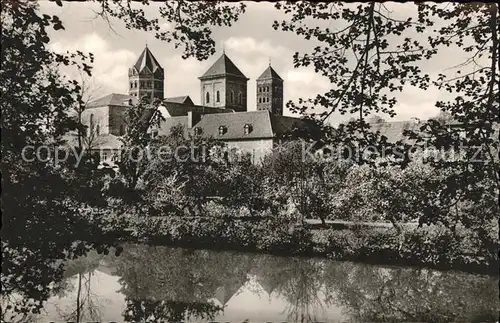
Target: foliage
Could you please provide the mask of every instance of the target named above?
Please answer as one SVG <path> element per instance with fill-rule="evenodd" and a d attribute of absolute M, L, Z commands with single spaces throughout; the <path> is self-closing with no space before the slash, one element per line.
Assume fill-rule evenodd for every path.
<path fill-rule="evenodd" d="M 402 169 L 398 166 L 388 166 L 374 169 L 366 165 L 352 167 L 349 172 L 345 184 L 333 198 L 335 206 L 335 213 L 339 216 L 347 216 L 346 220 L 363 221 L 368 222 L 380 219 L 392 222 L 396 227 L 398 223 L 418 220 L 428 213 L 432 213 L 432 216 L 437 216 L 440 209 L 432 204 L 436 202 L 440 181 L 439 174 L 431 167 L 418 161 L 414 161 L 407 167 Z"/>
<path fill-rule="evenodd" d="M 124 314 L 124 322 L 155 322 L 159 321 L 174 322 L 179 322 L 183 321 L 187 318 L 207 319 L 214 318 L 216 314 L 220 312 L 223 309 L 219 306 L 208 303 L 183 302 L 175 301 L 132 300 L 128 300 Z"/>
<path fill-rule="evenodd" d="M 0 72 L 2 121 L 2 218 L 3 222 L 2 237 L 2 289 L 6 296 L 17 294 L 24 298 L 12 308 L 19 314 L 39 313 L 42 302 L 51 294 L 53 287 L 62 279 L 62 269 L 58 263 L 61 259 L 83 255 L 92 247 L 101 252 L 106 250 L 105 238 L 99 227 L 99 218 L 92 224 L 85 219 L 102 206 L 103 201 L 97 193 L 101 184 L 95 171 L 95 165 L 92 159 L 84 159 L 79 168 L 75 168 L 75 155 L 64 162 L 56 163 L 56 147 L 60 147 L 62 135 L 76 128 L 77 124 L 70 116 L 71 107 L 81 100 L 79 84 L 60 75 L 57 68 L 70 65 L 90 73 L 88 58 L 81 52 L 64 55 L 48 51 L 48 29 L 63 30 L 62 22 L 55 16 L 41 15 L 37 10 L 37 2 L 24 2 L 2 1 L 2 68 Z M 39 156 L 23 154 L 30 146 L 34 149 L 47 147 Z"/>
<path fill-rule="evenodd" d="M 155 207 L 155 214 L 162 215 L 173 214 L 180 215 L 184 214 L 191 215 L 199 215 L 203 213 L 203 208 L 210 198 L 217 195 L 217 188 L 221 186 L 221 175 L 227 171 L 227 163 L 216 155 L 210 153 L 217 147 L 224 147 L 221 143 L 189 134 L 182 128 L 182 127 L 172 129 L 171 135 L 159 138 L 150 144 L 149 151 L 152 157 L 148 162 L 144 175 L 141 179 L 147 201 Z"/>
<path fill-rule="evenodd" d="M 169 43 L 173 41 L 175 48 L 183 46 L 184 50 L 183 58 L 194 57 L 199 60 L 205 60 L 215 53 L 215 43 L 211 37 L 213 26 L 231 26 L 245 10 L 246 4 L 240 3 L 235 5 L 226 3 L 222 1 L 202 1 L 198 2 L 184 1 L 164 1 L 159 9 L 159 17 L 147 17 L 142 9 L 131 1 L 120 2 L 105 0 L 96 0 L 101 8 L 99 15 L 110 21 L 109 17 L 124 20 L 127 28 L 153 32 L 156 38 Z M 169 22 L 170 27 L 164 28 L 159 18 Z M 145 0 L 140 5 L 149 5 L 151 1 Z"/>
<path fill-rule="evenodd" d="M 330 261 L 318 258 L 280 257 L 260 254 L 174 248 L 161 246 L 127 245 L 120 258 L 109 257 L 106 264 L 115 269 L 128 304 L 123 314 L 126 321 L 157 321 L 173 319 L 184 320 L 193 319 L 204 320 L 223 313 L 212 311 L 219 306 L 205 300 L 216 298 L 224 305 L 239 292 L 254 293 L 258 296 L 287 302 L 282 314 L 290 321 L 302 318 L 312 321 L 322 321 L 329 311 L 321 316 L 322 310 L 343 307 L 343 321 L 351 322 L 366 321 L 401 321 L 482 322 L 495 320 L 499 306 L 497 298 L 497 281 L 495 277 L 491 277 L 454 271 L 438 271 L 415 267 L 383 266 L 340 261 Z M 187 316 L 193 312 L 200 315 Z"/>
<path fill-rule="evenodd" d="M 310 156 L 304 153 L 304 141 L 297 141 L 282 145 L 279 149 L 265 158 L 261 166 L 265 175 L 264 188 L 265 198 L 277 204 L 273 212 L 279 212 L 291 202 L 296 207 L 302 218 L 320 218 L 324 224 L 326 219 L 332 214 L 330 202 L 331 197 L 340 186 L 345 177 L 349 165 L 339 161 L 331 162 L 319 157 Z"/>

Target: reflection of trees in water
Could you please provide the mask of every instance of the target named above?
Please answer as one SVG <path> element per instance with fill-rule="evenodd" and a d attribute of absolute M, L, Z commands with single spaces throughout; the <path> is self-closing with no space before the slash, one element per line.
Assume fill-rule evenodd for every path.
<path fill-rule="evenodd" d="M 95 252 L 90 252 L 87 257 L 83 257 L 76 260 L 72 260 L 64 262 L 51 259 L 45 259 L 42 254 L 34 253 L 26 250 L 22 253 L 13 249 L 2 243 L 2 254 L 4 258 L 2 260 L 2 276 L 1 321 L 16 322 L 25 322 L 36 321 L 36 317 L 43 309 L 43 302 L 55 294 L 63 297 L 71 288 L 69 277 L 86 272 L 98 266 L 100 256 Z M 19 264 L 25 264 L 22 273 L 11 271 L 19 267 Z"/>
<path fill-rule="evenodd" d="M 142 300 L 132 300 L 128 299 L 127 301 L 126 308 L 123 315 L 125 322 L 156 322 L 160 321 L 173 322 L 179 322 L 191 317 L 204 320 L 208 319 L 212 320 L 223 308 L 212 303 L 168 301 Z"/>
<path fill-rule="evenodd" d="M 65 321 L 70 321 L 79 322 L 88 320 L 99 321 L 102 315 L 103 306 L 99 296 L 93 293 L 91 289 L 92 278 L 95 274 L 95 270 L 99 265 L 104 256 L 92 251 L 87 256 L 65 262 L 65 271 L 64 276 L 67 277 L 62 283 L 62 287 L 58 294 L 59 297 L 68 297 L 75 293 L 75 297 L 74 302 L 71 298 L 71 305 L 62 308 L 55 303 L 57 314 Z"/>
<path fill-rule="evenodd" d="M 255 262 L 258 263 L 254 271 L 258 277 L 257 280 L 268 293 L 275 292 L 285 298 L 288 304 L 285 310 L 287 316 L 287 320 L 295 322 L 310 322 L 319 320 L 318 313 L 324 314 L 324 303 L 320 294 L 323 284 L 323 277 L 322 262 L 315 259 L 287 258 L 281 258 L 266 256 Z"/>
<path fill-rule="evenodd" d="M 269 295 L 282 297 L 289 303 L 286 309 L 287 321 L 310 322 L 320 319 L 327 307 L 342 307 L 344 316 L 353 322 L 364 321 L 431 321 L 448 322 L 453 321 L 482 322 L 495 321 L 498 311 L 496 282 L 494 278 L 455 272 L 437 272 L 424 269 L 397 267 L 385 267 L 346 262 L 334 262 L 316 259 L 276 257 L 272 256 L 148 246 L 127 246 L 120 257 L 104 257 L 107 263 L 120 278 L 121 292 L 125 295 L 127 307 L 123 314 L 126 321 L 179 321 L 195 318 L 202 320 L 212 320 L 247 281 L 249 274 L 256 276 L 256 280 Z M 72 308 L 64 313 L 65 320 L 82 321 L 86 317 L 98 322 L 100 304 L 90 291 L 91 273 L 94 269 L 104 270 L 103 256 L 94 255 L 66 263 L 66 277 L 77 277 L 77 285 L 66 280 L 66 288 L 59 296 L 77 291 L 78 296 Z M 58 292 L 60 286 L 50 288 Z"/>
<path fill-rule="evenodd" d="M 192 316 L 200 318 L 205 311 L 207 319 L 213 319 L 220 309 L 210 299 L 217 298 L 224 305 L 247 280 L 248 273 L 253 275 L 267 293 L 283 297 L 288 303 L 286 310 L 287 320 L 297 322 L 311 322 L 325 317 L 325 308 L 331 306 L 342 306 L 345 315 L 353 321 L 488 321 L 496 315 L 497 307 L 494 280 L 488 277 L 455 272 L 437 272 L 424 269 L 399 267 L 387 268 L 356 263 L 327 261 L 318 259 L 290 258 L 198 250 L 173 249 L 161 247 L 135 246 L 128 248 L 117 260 L 118 273 L 121 277 L 122 291 L 127 297 L 130 314 L 124 313 L 131 321 L 152 318 L 170 320 Z"/>
<path fill-rule="evenodd" d="M 139 319 L 143 320 L 154 316 L 156 320 L 170 320 L 174 318 L 187 318 L 191 316 L 201 318 L 204 311 L 208 319 L 212 319 L 222 308 L 209 299 L 217 298 L 224 305 L 246 281 L 250 265 L 248 256 L 231 253 L 217 253 L 200 250 L 176 249 L 153 246 L 130 246 L 125 249 L 121 256 L 114 260 L 117 270 L 116 274 L 120 276 L 121 291 L 126 297 L 128 306 L 124 316 L 133 321 Z"/>
<path fill-rule="evenodd" d="M 76 279 L 77 283 L 76 287 L 76 297 L 75 302 L 68 307 L 62 308 L 56 305 L 56 309 L 60 317 L 65 321 L 81 322 L 86 320 L 99 321 L 102 315 L 102 310 L 103 306 L 100 301 L 99 297 L 91 292 L 91 281 L 94 271 L 86 273 L 78 273 Z M 73 285 L 69 284 L 68 289 L 64 292 L 67 293 L 75 289 Z"/>
<path fill-rule="evenodd" d="M 427 321 L 450 322 L 464 321 L 471 322 L 483 322 L 496 321 L 498 306 L 495 282 L 493 278 L 456 272 L 438 272 L 416 268 L 385 268 L 345 262 L 338 262 L 328 265 L 325 271 L 325 277 L 326 289 L 331 292 L 327 294 L 327 302 L 336 303 L 344 307 L 346 312 L 352 321 Z"/>

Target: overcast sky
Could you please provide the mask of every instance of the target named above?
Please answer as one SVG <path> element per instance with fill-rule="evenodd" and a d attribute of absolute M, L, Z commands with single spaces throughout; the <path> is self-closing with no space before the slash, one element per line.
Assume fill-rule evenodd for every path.
<path fill-rule="evenodd" d="M 226 53 L 244 74 L 250 79 L 248 83 L 248 111 L 256 110 L 256 90 L 255 81 L 267 66 L 270 58 L 274 69 L 284 78 L 284 101 L 311 98 L 330 89 L 330 84 L 327 79 L 315 73 L 313 67 L 301 68 L 293 68 L 292 57 L 296 51 L 303 53 L 310 52 L 315 44 L 304 40 L 290 32 L 274 31 L 271 26 L 275 19 L 280 20 L 286 16 L 274 9 L 274 4 L 265 2 L 247 2 L 247 12 L 231 28 L 215 28 L 213 34 L 217 47 L 217 53 L 207 61 L 198 61 L 194 58 L 185 60 L 181 59 L 182 49 L 174 49 L 173 45 L 156 39 L 150 33 L 134 30 L 127 30 L 122 21 L 112 21 L 112 31 L 107 22 L 100 18 L 96 18 L 92 6 L 88 3 L 74 3 L 64 2 L 62 8 L 51 2 L 41 2 L 41 11 L 60 16 L 66 30 L 52 33 L 51 46 L 56 50 L 81 50 L 85 52 L 92 52 L 95 56 L 93 75 L 93 82 L 99 86 L 98 95 L 105 95 L 111 93 L 127 93 L 128 85 L 128 68 L 132 66 L 144 48 L 146 43 L 165 70 L 165 97 L 189 95 L 196 104 L 200 103 L 200 83 L 198 79 L 221 54 L 224 43 Z M 424 119 L 437 114 L 438 110 L 434 107 L 435 101 L 444 98 L 445 94 L 435 89 L 425 91 L 415 88 L 407 87 L 404 92 L 398 95 L 399 101 L 396 111 L 398 115 L 392 120 L 407 120 L 413 117 Z M 426 70 L 436 74 L 442 71 L 454 61 L 458 61 L 460 55 L 444 55 L 426 64 Z M 394 5 L 394 13 L 404 15 L 412 8 L 411 4 Z M 331 124 L 337 124 L 351 117 L 334 115 L 330 119 Z M 145 8 L 147 14 L 155 14 L 158 10 L 159 4 L 153 3 Z M 285 115 L 291 115 L 289 111 L 285 111 Z"/>

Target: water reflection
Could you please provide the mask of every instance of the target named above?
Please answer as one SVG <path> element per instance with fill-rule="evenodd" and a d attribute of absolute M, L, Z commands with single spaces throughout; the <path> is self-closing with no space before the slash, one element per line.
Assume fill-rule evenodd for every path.
<path fill-rule="evenodd" d="M 68 264 L 66 286 L 64 292 L 52 298 L 46 308 L 46 319 L 69 321 L 101 321 L 112 320 L 132 322 L 143 321 L 221 321 L 240 322 L 244 321 L 335 322 L 384 321 L 495 322 L 499 308 L 496 280 L 492 277 L 453 272 L 441 272 L 412 268 L 375 266 L 346 262 L 335 262 L 317 259 L 284 258 L 262 255 L 134 245 L 125 247 L 120 257 L 93 255 Z"/>

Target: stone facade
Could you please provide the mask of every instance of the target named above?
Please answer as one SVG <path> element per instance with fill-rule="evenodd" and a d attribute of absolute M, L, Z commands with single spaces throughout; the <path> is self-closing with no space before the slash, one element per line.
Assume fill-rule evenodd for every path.
<path fill-rule="evenodd" d="M 243 112 L 247 111 L 247 83 L 248 79 L 234 64 L 224 53 L 201 77 L 199 77 L 201 84 L 200 88 L 201 92 L 201 101 L 203 106 L 225 109 L 231 109 L 237 112 Z"/>
<path fill-rule="evenodd" d="M 201 80 L 201 98 L 203 107 L 204 106 L 225 109 L 232 109 L 238 112 L 243 112 L 247 111 L 247 86 L 246 81 L 238 78 L 234 78 L 230 77 L 207 79 Z"/>
<path fill-rule="evenodd" d="M 160 99 L 164 99 L 164 91 L 163 89 L 164 85 L 164 81 L 162 78 L 156 77 L 153 75 L 140 75 L 132 71 L 129 74 L 129 94 L 138 98 L 146 97 L 152 99 L 156 98 Z"/>
<path fill-rule="evenodd" d="M 98 107 L 87 109 L 82 112 L 81 119 L 82 124 L 87 127 L 87 135 L 93 134 L 98 135 L 109 135 L 109 110 L 107 106 Z"/>
<path fill-rule="evenodd" d="M 117 136 L 121 136 L 125 134 L 126 128 L 126 120 L 127 106 L 109 106 L 109 114 L 108 112 L 109 120 L 109 134 Z"/>
<path fill-rule="evenodd" d="M 203 80 L 201 83 L 201 92 L 202 104 L 203 106 L 220 108 L 224 108 L 226 105 L 226 88 L 225 79 L 210 79 L 208 80 Z"/>
<path fill-rule="evenodd" d="M 269 66 L 256 81 L 257 89 L 256 95 L 257 95 L 256 101 L 257 103 L 257 110 L 266 110 L 270 111 L 274 115 L 283 115 L 283 81 L 281 78 L 271 66 Z"/>

